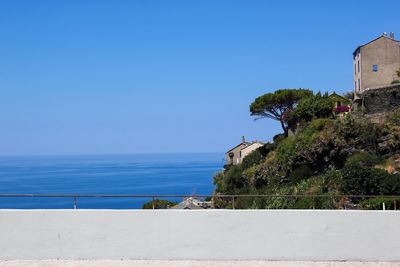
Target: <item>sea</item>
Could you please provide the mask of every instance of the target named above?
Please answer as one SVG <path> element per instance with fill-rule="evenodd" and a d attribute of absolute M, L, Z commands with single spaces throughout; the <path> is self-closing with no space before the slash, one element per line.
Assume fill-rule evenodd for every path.
<path fill-rule="evenodd" d="M 191 154 L 159 154 L 125 155 L 68 156 L 36 156 L 0 157 L 0 194 L 78 194 L 123 195 L 210 195 L 213 191 L 213 175 L 223 168 L 223 153 L 193 153 Z M 8 197 L 0 196 L 0 209 L 69 209 L 74 207 L 74 197 Z M 134 198 L 130 197 L 119 198 L 109 197 L 105 198 L 101 197 L 90 198 L 86 197 L 77 197 L 76 202 L 77 209 L 135 209 L 142 208 L 143 204 L 152 200 L 151 197 Z M 183 199 L 180 197 L 160 198 L 163 199 L 178 202 Z"/>

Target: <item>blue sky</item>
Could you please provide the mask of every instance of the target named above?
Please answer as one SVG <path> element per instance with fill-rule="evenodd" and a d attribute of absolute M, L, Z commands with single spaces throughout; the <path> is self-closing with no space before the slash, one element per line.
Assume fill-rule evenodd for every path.
<path fill-rule="evenodd" d="M 0 2 L 0 155 L 85 154 L 196 152 L 222 152 L 238 142 L 243 134 L 249 139 L 268 140 L 280 131 L 279 123 L 269 120 L 254 121 L 249 115 L 248 106 L 256 96 L 282 88 L 309 88 L 315 90 L 345 92 L 352 89 L 352 52 L 357 46 L 391 30 L 400 36 L 399 1 L 224 1 L 220 0 L 200 1 L 90 1 L 86 0 L 56 1 L 26 1 L 10 0 Z"/>

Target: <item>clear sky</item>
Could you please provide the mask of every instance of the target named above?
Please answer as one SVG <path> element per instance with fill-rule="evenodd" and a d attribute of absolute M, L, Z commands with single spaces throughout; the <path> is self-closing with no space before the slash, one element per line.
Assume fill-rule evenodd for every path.
<path fill-rule="evenodd" d="M 147 1 L 94 0 L 34 1 L 2 0 L 0 7 L 0 155 L 73 154 L 99 154 L 173 152 L 223 152 L 240 141 L 242 134 L 249 139 L 268 140 L 280 131 L 279 124 L 270 120 L 254 121 L 249 115 L 248 106 L 256 96 L 282 88 L 307 88 L 341 93 L 352 90 L 352 52 L 358 46 L 386 32 L 394 31 L 400 37 L 400 1 L 259 1 L 253 0 Z"/>

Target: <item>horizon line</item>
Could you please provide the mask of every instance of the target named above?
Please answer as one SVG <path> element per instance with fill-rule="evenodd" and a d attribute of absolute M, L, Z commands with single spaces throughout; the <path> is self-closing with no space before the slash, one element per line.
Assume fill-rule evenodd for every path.
<path fill-rule="evenodd" d="M 8 155 L 4 154 L 4 155 L 0 154 L 0 158 L 9 157 L 52 157 L 73 156 L 128 156 L 139 155 L 137 156 L 144 155 L 168 155 L 175 154 L 177 155 L 182 154 L 180 155 L 189 154 L 225 154 L 225 152 L 215 152 L 209 151 L 211 152 L 150 152 L 128 153 L 101 153 L 97 154 L 93 153 L 71 154 L 72 153 L 62 154 L 14 154 Z"/>

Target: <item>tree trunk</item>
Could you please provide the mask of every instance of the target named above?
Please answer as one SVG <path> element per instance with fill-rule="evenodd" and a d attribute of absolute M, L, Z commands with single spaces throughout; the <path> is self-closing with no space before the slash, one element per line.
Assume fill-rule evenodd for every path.
<path fill-rule="evenodd" d="M 282 129 L 283 129 L 285 137 L 288 137 L 288 129 L 285 125 L 282 119 L 280 121 Z"/>

